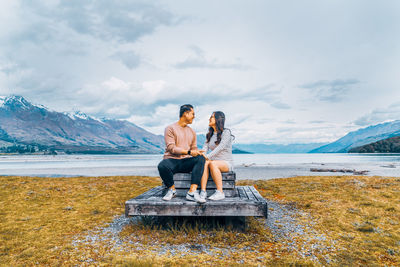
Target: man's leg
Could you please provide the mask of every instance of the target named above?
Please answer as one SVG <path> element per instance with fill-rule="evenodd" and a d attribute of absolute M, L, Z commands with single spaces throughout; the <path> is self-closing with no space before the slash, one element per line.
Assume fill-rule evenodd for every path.
<path fill-rule="evenodd" d="M 206 191 L 206 187 L 209 176 L 209 166 L 208 166 L 210 161 L 206 161 L 204 167 L 203 176 L 202 174 L 201 183 L 201 190 Z"/>
<path fill-rule="evenodd" d="M 203 156 L 199 155 L 199 156 L 188 158 L 186 158 L 182 160 L 182 164 L 180 164 L 179 171 L 180 172 L 182 172 L 187 173 L 192 172 L 191 179 L 191 185 L 189 191 L 190 192 L 194 192 L 200 184 L 201 179 L 203 175 L 205 162 L 205 158 Z"/>
<path fill-rule="evenodd" d="M 194 165 L 192 172 L 191 183 L 199 186 L 203 175 L 205 162 L 206 162 L 205 158 L 202 156 L 197 156 L 196 158 L 195 156 L 196 162 Z"/>
<path fill-rule="evenodd" d="M 179 168 L 178 168 L 180 173 L 181 172 L 187 173 L 192 172 L 192 176 L 190 189 L 189 190 L 186 195 L 186 199 L 190 201 L 195 201 L 199 203 L 205 203 L 207 199 L 200 197 L 200 196 L 198 192 L 196 190 L 199 185 L 200 185 L 200 181 L 203 174 L 205 162 L 205 158 L 202 156 L 196 156 L 198 157 L 193 157 L 182 159 Z"/>
<path fill-rule="evenodd" d="M 174 159 L 163 159 L 158 165 L 158 169 L 160 176 L 164 183 L 167 188 L 170 188 L 175 189 L 173 177 L 174 173 L 176 173 L 176 170 L 179 164 L 180 160 Z"/>

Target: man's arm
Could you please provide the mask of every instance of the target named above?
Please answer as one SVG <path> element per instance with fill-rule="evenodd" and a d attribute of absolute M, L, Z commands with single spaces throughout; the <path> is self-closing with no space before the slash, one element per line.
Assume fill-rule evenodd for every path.
<path fill-rule="evenodd" d="M 193 137 L 190 145 L 190 149 L 193 150 L 198 150 L 197 143 L 197 136 L 194 130 L 192 129 L 191 128 L 193 135 Z"/>
<path fill-rule="evenodd" d="M 167 127 L 165 128 L 164 137 L 166 146 L 166 150 L 172 154 L 178 155 L 182 155 L 185 151 L 181 148 L 177 146 L 176 147 L 175 139 L 175 135 L 173 131 L 172 127 Z M 185 154 L 187 154 L 186 152 Z"/>
<path fill-rule="evenodd" d="M 191 129 L 193 136 L 190 146 L 190 151 L 192 152 L 189 154 L 195 157 L 201 154 L 202 153 L 198 150 L 197 143 L 197 136 L 194 130 L 192 129 Z"/>

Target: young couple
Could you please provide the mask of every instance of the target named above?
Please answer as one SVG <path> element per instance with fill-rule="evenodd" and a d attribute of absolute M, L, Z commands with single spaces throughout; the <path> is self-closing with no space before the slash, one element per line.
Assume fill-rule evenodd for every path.
<path fill-rule="evenodd" d="M 206 136 L 206 140 L 203 150 L 198 150 L 197 145 L 196 134 L 194 130 L 188 126 L 196 116 L 192 105 L 187 104 L 180 107 L 179 121 L 166 127 L 164 136 L 166 147 L 163 160 L 159 163 L 158 168 L 161 177 L 168 190 L 162 200 L 168 201 L 176 196 L 176 190 L 174 184 L 173 175 L 176 173 L 191 173 L 191 185 L 189 190 L 186 195 L 186 199 L 200 203 L 205 203 L 207 198 L 206 187 L 209 174 L 211 175 L 216 185 L 217 191 L 207 199 L 214 200 L 221 200 L 225 198 L 222 186 L 222 176 L 221 172 L 233 171 L 232 146 L 232 136 L 230 130 L 224 128 L 225 116 L 223 112 L 219 111 L 213 112 L 209 120 L 209 131 Z M 200 193 L 196 190 L 200 187 Z"/>

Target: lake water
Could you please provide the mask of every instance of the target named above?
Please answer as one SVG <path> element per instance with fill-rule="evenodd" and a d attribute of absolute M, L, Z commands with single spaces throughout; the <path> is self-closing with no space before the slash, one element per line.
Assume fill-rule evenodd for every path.
<path fill-rule="evenodd" d="M 354 169 L 358 171 L 367 170 L 369 175 L 390 176 L 400 177 L 400 154 L 234 154 L 235 168 L 238 179 L 266 179 L 310 175 L 349 175 L 349 173 L 311 172 L 310 168 L 337 169 Z M 152 176 L 158 176 L 157 165 L 163 155 L 139 155 L 134 155 L 21 155 L 0 155 L 0 175 L 12 175 L 54 177 L 87 176 L 135 175 Z"/>

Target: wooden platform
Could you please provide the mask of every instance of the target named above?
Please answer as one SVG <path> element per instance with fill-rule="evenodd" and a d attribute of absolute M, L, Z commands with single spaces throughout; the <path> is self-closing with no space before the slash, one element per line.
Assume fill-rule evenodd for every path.
<path fill-rule="evenodd" d="M 126 216 L 139 216 L 143 215 L 162 216 L 230 216 L 237 217 L 248 216 L 267 217 L 267 202 L 258 192 L 253 186 L 236 186 L 234 190 L 234 197 L 227 197 L 223 200 L 217 201 L 208 200 L 204 204 L 188 201 L 182 196 L 175 197 L 170 201 L 163 201 L 162 198 L 166 189 L 162 186 L 158 186 L 136 197 L 125 202 L 125 212 Z"/>

